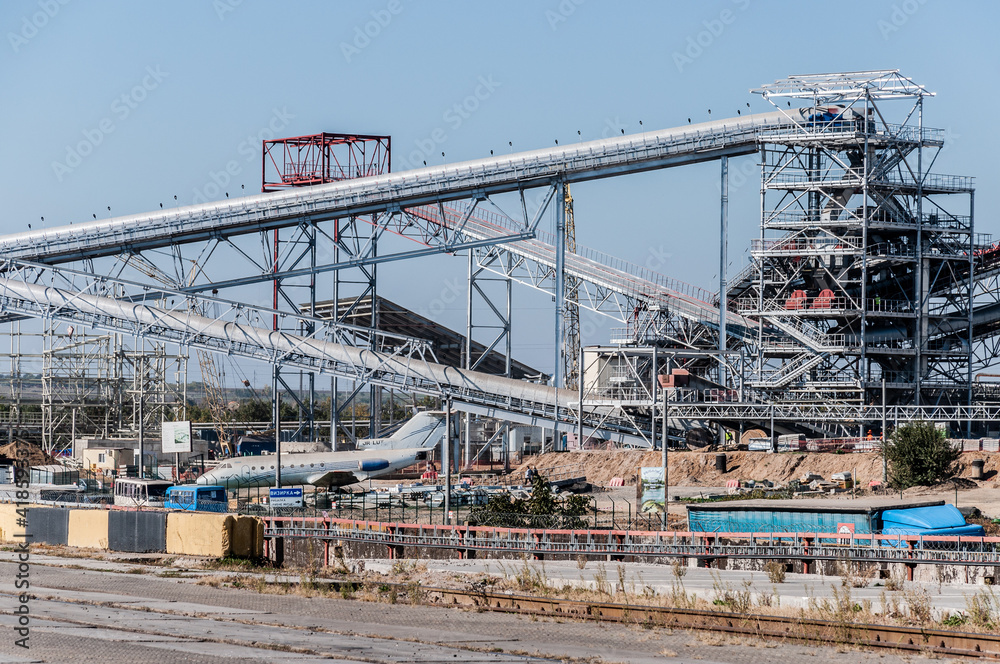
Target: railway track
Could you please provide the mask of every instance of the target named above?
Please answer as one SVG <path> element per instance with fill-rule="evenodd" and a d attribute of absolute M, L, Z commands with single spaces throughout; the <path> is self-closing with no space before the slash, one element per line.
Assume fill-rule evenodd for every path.
<path fill-rule="evenodd" d="M 605 621 L 684 630 L 710 631 L 773 640 L 790 640 L 828 645 L 839 644 L 865 648 L 915 652 L 945 656 L 987 659 L 1000 659 L 1000 635 L 909 627 L 703 610 L 540 597 L 483 591 L 420 586 L 418 600 L 421 604 L 561 618 L 568 618 L 598 622 Z M 381 587 L 395 590 L 398 595 L 414 598 L 412 585 L 385 582 Z M 331 590 L 361 590 L 361 582 L 345 580 L 331 582 Z"/>

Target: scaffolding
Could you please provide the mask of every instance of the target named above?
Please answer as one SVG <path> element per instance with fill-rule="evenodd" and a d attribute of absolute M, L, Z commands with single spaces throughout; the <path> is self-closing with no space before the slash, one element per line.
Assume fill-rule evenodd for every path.
<path fill-rule="evenodd" d="M 136 437 L 142 431 L 158 431 L 162 421 L 183 419 L 186 401 L 187 359 L 184 355 L 167 353 L 165 343 L 147 340 L 128 345 L 121 334 L 92 334 L 75 327 L 48 320 L 44 324 L 41 381 L 41 416 L 40 441 L 45 451 L 56 456 L 72 454 L 75 439 L 86 437 Z M 12 395 L 12 400 L 21 410 L 30 397 L 22 390 Z"/>
<path fill-rule="evenodd" d="M 924 100 L 934 94 L 894 71 L 790 77 L 755 90 L 779 110 L 796 119 L 795 127 L 761 132 L 760 236 L 751 246 L 751 263 L 730 288 L 730 308 L 759 319 L 751 384 L 765 401 L 869 404 L 881 400 L 884 386 L 889 404 L 968 404 L 971 399 L 974 270 L 972 256 L 989 241 L 973 232 L 973 178 L 935 174 L 931 170 L 944 144 L 942 131 L 924 127 Z M 790 109 L 792 99 L 809 103 L 805 109 Z M 892 122 L 890 111 L 901 111 L 902 121 Z M 891 108 L 902 100 L 907 108 Z"/>

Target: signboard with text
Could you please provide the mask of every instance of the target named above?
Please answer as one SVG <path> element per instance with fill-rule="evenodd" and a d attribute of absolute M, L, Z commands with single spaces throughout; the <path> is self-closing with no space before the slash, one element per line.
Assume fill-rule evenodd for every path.
<path fill-rule="evenodd" d="M 303 491 L 301 486 L 294 488 L 273 488 L 269 489 L 269 505 L 272 507 L 299 507 L 303 506 Z"/>
<path fill-rule="evenodd" d="M 665 511 L 665 489 L 664 472 L 662 467 L 640 467 L 640 480 L 641 492 L 640 499 L 641 511 L 645 513 L 657 512 L 661 513 Z"/>
<path fill-rule="evenodd" d="M 192 450 L 192 438 L 191 425 L 190 421 L 181 421 L 177 422 L 162 422 L 162 451 L 165 453 L 190 453 Z"/>

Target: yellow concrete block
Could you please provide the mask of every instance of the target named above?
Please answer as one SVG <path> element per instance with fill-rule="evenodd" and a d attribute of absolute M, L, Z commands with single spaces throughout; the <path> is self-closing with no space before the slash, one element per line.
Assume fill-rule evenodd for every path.
<path fill-rule="evenodd" d="M 0 505 L 0 541 L 7 542 L 20 542 L 24 541 L 23 536 L 26 528 L 17 525 L 17 506 L 14 504 L 6 503 Z"/>
<path fill-rule="evenodd" d="M 69 546 L 88 548 L 107 549 L 109 540 L 108 534 L 109 524 L 109 513 L 105 510 L 98 510 L 72 509 L 69 515 L 69 529 L 67 542 Z"/>
<path fill-rule="evenodd" d="M 167 516 L 166 543 L 167 553 L 174 554 L 208 556 L 220 558 L 233 554 L 233 531 L 236 519 L 233 515 L 172 512 Z"/>
<path fill-rule="evenodd" d="M 264 523 L 261 518 L 246 516 L 238 516 L 233 529 L 232 541 L 233 545 L 231 555 L 239 557 L 252 558 L 260 558 L 263 554 L 263 545 Z"/>

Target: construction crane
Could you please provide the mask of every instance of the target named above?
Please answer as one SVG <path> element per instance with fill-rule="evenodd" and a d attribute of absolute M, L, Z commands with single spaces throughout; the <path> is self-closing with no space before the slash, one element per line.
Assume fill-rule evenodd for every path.
<path fill-rule="evenodd" d="M 229 408 L 223 385 L 223 377 L 221 369 L 215 360 L 214 354 L 204 350 L 197 350 L 202 380 L 205 390 L 205 397 L 209 412 L 219 439 L 219 444 L 224 455 L 231 457 L 234 453 L 234 432 L 232 426 L 232 412 Z"/>
<path fill-rule="evenodd" d="M 563 360 L 565 388 L 570 389 L 577 389 L 581 380 L 580 353 L 581 344 L 578 293 L 579 279 L 566 273 L 565 278 L 565 285 L 563 319 Z M 569 185 L 565 185 L 565 246 L 566 252 L 575 254 L 577 250 L 573 204 L 573 200 Z"/>

